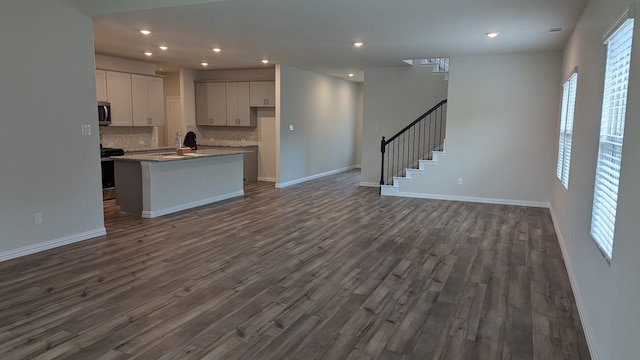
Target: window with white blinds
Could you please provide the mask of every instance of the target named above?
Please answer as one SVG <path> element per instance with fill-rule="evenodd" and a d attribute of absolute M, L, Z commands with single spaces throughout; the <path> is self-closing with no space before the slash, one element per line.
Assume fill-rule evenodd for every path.
<path fill-rule="evenodd" d="M 610 260 L 612 256 L 618 196 L 619 177 L 620 173 L 627 98 L 627 92 L 634 22 L 633 18 L 625 18 L 620 25 L 604 39 L 607 46 L 607 54 L 605 78 L 598 158 L 595 181 L 591 228 L 591 234 L 606 258 Z"/>
<path fill-rule="evenodd" d="M 577 84 L 577 72 L 574 72 L 563 84 L 561 118 L 559 136 L 559 140 L 557 166 L 557 177 L 561 182 L 565 189 L 568 189 L 570 163 L 573 125 Z"/>

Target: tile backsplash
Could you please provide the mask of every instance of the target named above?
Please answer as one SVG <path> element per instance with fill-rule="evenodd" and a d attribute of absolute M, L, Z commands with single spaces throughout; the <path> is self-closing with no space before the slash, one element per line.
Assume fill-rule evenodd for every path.
<path fill-rule="evenodd" d="M 242 142 L 253 143 L 257 144 L 258 140 L 258 132 L 257 127 L 234 127 L 212 126 L 188 126 L 186 130 L 196 132 L 197 142 L 202 144 L 227 142 L 231 143 Z"/>
<path fill-rule="evenodd" d="M 145 126 L 99 126 L 100 142 L 104 147 L 111 147 L 122 148 L 126 150 L 129 150 L 158 147 L 158 140 L 157 127 Z"/>

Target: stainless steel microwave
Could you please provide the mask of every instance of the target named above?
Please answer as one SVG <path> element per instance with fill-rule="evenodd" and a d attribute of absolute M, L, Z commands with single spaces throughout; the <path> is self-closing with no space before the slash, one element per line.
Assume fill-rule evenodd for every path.
<path fill-rule="evenodd" d="M 104 126 L 112 124 L 111 123 L 111 104 L 108 102 L 99 101 L 98 104 L 98 123 L 100 126 Z"/>

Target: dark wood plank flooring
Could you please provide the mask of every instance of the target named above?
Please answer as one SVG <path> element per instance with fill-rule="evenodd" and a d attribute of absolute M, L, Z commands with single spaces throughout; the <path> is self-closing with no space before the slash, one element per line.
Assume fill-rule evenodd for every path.
<path fill-rule="evenodd" d="M 376 188 L 358 187 L 359 171 L 350 171 L 282 189 L 260 182 L 247 184 L 244 197 L 157 219 L 147 219 L 119 213 L 113 202 L 105 202 L 106 236 L 0 263 L 0 359 L 469 359 L 589 359 L 588 349 L 548 209 L 417 199 L 379 197 Z"/>

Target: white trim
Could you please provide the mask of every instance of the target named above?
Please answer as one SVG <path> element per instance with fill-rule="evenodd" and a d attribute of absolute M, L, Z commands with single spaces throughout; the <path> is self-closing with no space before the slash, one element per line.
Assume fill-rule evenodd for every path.
<path fill-rule="evenodd" d="M 297 179 L 282 183 L 276 183 L 275 186 L 277 188 L 282 188 L 293 185 L 316 179 L 327 176 L 332 175 L 350 170 L 354 169 L 357 167 L 354 165 L 343 168 L 329 171 L 317 174 L 302 178 Z"/>
<path fill-rule="evenodd" d="M 153 218 L 189 209 L 225 200 L 236 197 L 244 196 L 244 190 L 239 191 L 225 194 L 192 202 L 183 204 L 176 206 L 163 209 L 150 211 L 146 210 L 142 212 L 141 216 L 145 218 Z"/>
<path fill-rule="evenodd" d="M 549 208 L 551 203 L 545 202 L 528 201 L 522 200 L 499 199 L 475 197 L 459 196 L 452 195 L 430 194 L 406 192 L 399 192 L 396 194 L 384 194 L 388 196 L 393 196 L 417 198 L 441 200 L 454 201 L 470 202 L 485 203 L 506 205 L 525 206 L 532 207 Z"/>
<path fill-rule="evenodd" d="M 257 177 L 258 182 L 259 181 L 270 182 L 275 182 L 278 180 L 274 177 Z"/>
<path fill-rule="evenodd" d="M 582 300 L 581 292 L 580 292 L 576 278 L 568 253 L 562 233 L 561 233 L 555 213 L 552 207 L 550 207 L 550 212 L 552 220 L 556 233 L 561 250 L 564 262 L 568 275 L 581 322 L 588 346 L 591 357 L 594 360 L 599 360 L 599 352 L 598 352 L 596 339 L 589 319 L 587 316 L 587 311 Z"/>
<path fill-rule="evenodd" d="M 365 182 L 361 181 L 360 184 L 360 186 L 369 187 L 379 187 L 380 185 L 379 183 L 373 182 Z"/>
<path fill-rule="evenodd" d="M 632 3 L 608 28 L 604 31 L 602 39 L 603 43 L 606 43 L 609 37 L 628 19 L 635 19 L 635 3 Z"/>
<path fill-rule="evenodd" d="M 101 236 L 106 235 L 106 229 L 103 227 L 96 229 L 59 238 L 11 250 L 3 252 L 0 252 L 0 262 L 28 255 L 47 250 L 66 245 L 82 241 Z"/>

